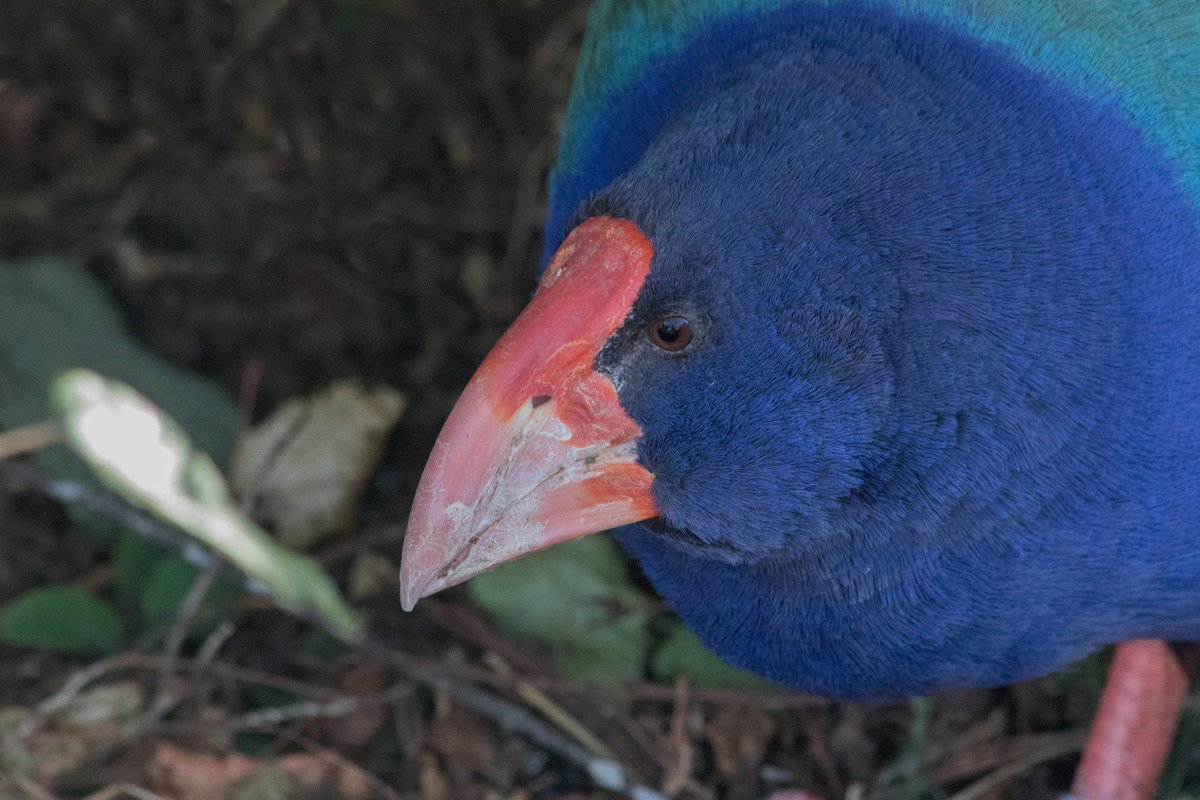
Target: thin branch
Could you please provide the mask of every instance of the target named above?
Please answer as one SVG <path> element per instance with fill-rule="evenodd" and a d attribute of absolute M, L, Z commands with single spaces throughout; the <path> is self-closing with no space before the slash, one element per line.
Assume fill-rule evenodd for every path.
<path fill-rule="evenodd" d="M 46 421 L 0 432 L 0 459 L 5 459 L 37 451 L 62 441 L 62 431 L 56 422 Z"/>
<path fill-rule="evenodd" d="M 809 751 L 821 773 L 830 794 L 835 797 L 844 796 L 845 790 L 826 740 L 825 735 L 820 725 L 808 709 L 800 709 L 798 715 L 802 729 L 809 745 Z"/>
<path fill-rule="evenodd" d="M 197 576 L 177 611 L 176 618 L 166 640 L 165 653 L 166 657 L 159 669 L 155 697 L 146 713 L 146 722 L 158 721 L 179 699 L 171 686 L 176 668 L 187 634 L 204 598 L 215 579 L 215 562 L 206 568 Z"/>
<path fill-rule="evenodd" d="M 193 674 L 198 676 L 208 670 L 216 655 L 236 631 L 236 627 L 231 621 L 227 620 L 221 623 L 204 641 L 198 651 L 192 667 Z"/>
<path fill-rule="evenodd" d="M 579 695 L 594 697 L 601 695 L 612 697 L 616 701 L 634 701 L 673 704 L 675 700 L 675 687 L 648 683 L 621 684 L 600 686 L 575 683 L 541 675 L 518 675 L 495 672 L 461 663 L 436 664 L 438 669 L 454 677 L 516 693 L 521 682 L 527 683 L 545 692 Z M 750 706 L 768 711 L 783 711 L 825 707 L 831 704 L 828 699 L 794 692 L 778 691 L 701 688 L 692 687 L 689 696 L 692 702 L 703 705 L 732 706 Z"/>
<path fill-rule="evenodd" d="M 403 796 L 373 773 L 341 755 L 341 754 L 314 741 L 298 733 L 279 731 L 280 735 L 294 742 L 319 758 L 340 768 L 352 771 L 361 776 L 365 780 L 386 800 L 403 800 Z"/>
<path fill-rule="evenodd" d="M 669 728 L 669 742 L 674 755 L 673 762 L 663 781 L 664 793 L 672 797 L 679 793 L 687 784 L 691 777 L 694 761 L 694 747 L 688 728 L 688 718 L 690 714 L 689 699 L 689 684 L 686 676 L 681 675 L 676 679 L 674 687 L 676 698 L 676 702 L 672 711 Z"/>
<path fill-rule="evenodd" d="M 564 708 L 545 693 L 528 682 L 522 681 L 517 684 L 517 694 L 526 702 L 587 748 L 596 756 L 610 759 L 614 757 L 612 751 L 589 730 Z"/>
<path fill-rule="evenodd" d="M 1079 751 L 1084 743 L 1085 735 L 1083 731 L 1073 730 L 1060 735 L 1054 736 L 1051 740 L 1028 755 L 998 769 L 949 798 L 949 800 L 978 800 L 1002 785 L 1042 762 L 1054 760 Z"/>
<path fill-rule="evenodd" d="M 97 661 L 78 671 L 65 681 L 59 690 L 36 706 L 36 715 L 26 720 L 18 730 L 18 738 L 24 738 L 32 734 L 46 719 L 64 708 L 92 683 L 104 676 L 124 666 L 124 654 Z"/>
<path fill-rule="evenodd" d="M 82 800 L 113 800 L 123 795 L 127 795 L 138 800 L 168 800 L 163 797 L 141 787 L 127 783 L 112 785 L 87 796 Z"/>
<path fill-rule="evenodd" d="M 204 568 L 214 565 L 218 575 L 242 582 L 252 593 L 263 594 L 263 587 L 255 581 L 250 581 L 229 562 L 215 557 L 213 553 L 178 528 L 162 521 L 113 493 L 95 488 L 81 481 L 53 478 L 27 464 L 18 461 L 4 460 L 0 462 L 0 479 L 22 490 L 33 490 L 41 492 L 65 504 L 118 523 L 129 530 L 179 553 L 190 562 Z"/>
<path fill-rule="evenodd" d="M 60 800 L 57 796 L 37 784 L 32 780 L 25 777 L 17 779 L 17 783 L 20 787 L 27 795 L 34 800 Z"/>
<path fill-rule="evenodd" d="M 287 705 L 265 708 L 227 719 L 217 723 L 218 727 L 232 731 L 261 728 L 274 728 L 291 721 L 342 717 L 362 709 L 391 703 L 413 692 L 412 685 L 404 682 L 380 693 L 342 697 L 324 702 L 306 701 Z M 193 731 L 199 729 L 210 729 L 215 725 L 210 722 L 187 722 L 173 723 L 159 723 L 155 729 L 169 731 Z"/>
<path fill-rule="evenodd" d="M 209 663 L 199 654 L 194 658 L 179 657 L 176 662 L 179 669 L 198 675 L 206 671 L 216 676 L 241 683 L 268 687 L 289 693 L 325 701 L 332 701 L 340 696 L 333 690 L 320 684 L 312 684 L 246 667 L 215 661 Z M 97 662 L 69 679 L 54 697 L 69 690 L 76 694 L 89 683 L 109 673 L 127 670 L 151 671 L 158 672 L 167 657 L 163 655 L 137 652 L 127 652 L 101 662 Z M 51 698 L 43 701 L 43 705 L 56 701 Z M 85 680 L 81 686 L 73 685 L 79 680 Z"/>

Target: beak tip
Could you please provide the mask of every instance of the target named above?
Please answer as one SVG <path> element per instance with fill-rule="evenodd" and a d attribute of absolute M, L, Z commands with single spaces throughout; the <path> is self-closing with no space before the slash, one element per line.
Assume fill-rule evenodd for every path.
<path fill-rule="evenodd" d="M 431 586 L 434 581 L 428 577 L 413 576 L 408 568 L 410 562 L 406 559 L 402 565 L 399 577 L 400 583 L 400 597 L 402 609 L 406 612 L 411 612 L 419 600 L 435 592 L 437 586 Z"/>
<path fill-rule="evenodd" d="M 431 587 L 427 584 L 414 583 L 406 581 L 402 579 L 400 595 L 402 609 L 406 612 L 412 612 L 419 600 L 431 594 L 435 593 L 436 588 Z"/>

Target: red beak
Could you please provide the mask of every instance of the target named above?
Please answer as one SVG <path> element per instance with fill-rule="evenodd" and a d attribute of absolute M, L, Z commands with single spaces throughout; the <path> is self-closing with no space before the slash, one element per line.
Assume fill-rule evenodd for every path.
<path fill-rule="evenodd" d="M 435 445 L 419 485 L 406 534 L 400 578 L 403 608 L 410 611 L 418 599 L 463 581 L 498 564 L 566 540 L 658 515 L 650 493 L 652 475 L 636 462 L 636 441 L 642 432 L 620 406 L 612 381 L 594 370 L 594 360 L 602 345 L 625 321 L 648 272 L 653 250 L 648 238 L 629 221 L 598 217 L 584 221 L 567 237 L 547 269 L 533 299 L 485 359 L 453 409 Z"/>

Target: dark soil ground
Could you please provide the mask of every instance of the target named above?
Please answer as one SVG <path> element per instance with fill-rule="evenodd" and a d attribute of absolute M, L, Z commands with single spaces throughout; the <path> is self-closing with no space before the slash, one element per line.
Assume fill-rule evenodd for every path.
<path fill-rule="evenodd" d="M 586 14 L 586 0 L 5 0 L 0 15 L 0 260 L 57 253 L 75 260 L 108 285 L 136 336 L 171 361 L 214 378 L 256 419 L 282 402 L 349 376 L 393 385 L 408 394 L 409 407 L 362 502 L 358 529 L 317 554 L 341 578 L 354 554 L 368 550 L 397 562 L 404 519 L 425 457 L 456 394 L 531 291 L 549 168 Z M 1098 683 L 1095 668 L 1014 687 L 876 707 L 647 682 L 601 689 L 560 682 L 543 647 L 498 633 L 458 592 L 404 617 L 393 594 L 371 603 L 372 624 L 389 646 L 428 669 L 414 673 L 353 651 L 317 658 L 310 627 L 267 608 L 245 611 L 218 657 L 190 678 L 173 711 L 105 748 L 93 743 L 53 781 L 0 785 L 0 797 L 119 797 L 122 783 L 174 797 L 606 798 L 569 752 L 511 731 L 512 715 L 479 702 L 477 695 L 506 700 L 582 751 L 614 756 L 632 779 L 671 797 L 746 799 L 788 785 L 829 798 L 1050 798 L 1067 786 L 1080 731 L 1093 710 Z M 0 600 L 36 585 L 66 582 L 102 587 L 108 579 L 108 551 L 100 545 L 63 546 L 64 511 L 34 492 L 4 500 Z M 33 708 L 88 666 L 87 660 L 0 646 L 0 706 Z M 222 780 L 237 772 L 235 752 L 287 769 L 288 757 L 313 756 L 335 776 L 272 794 L 239 794 Z M 152 688 L 163 669 L 160 646 L 126 652 L 97 683 Z M 354 710 L 254 720 L 244 716 L 282 701 L 320 703 L 348 694 L 369 698 Z M 1183 788 L 1197 758 L 1183 745 L 1172 766 L 1175 790 Z M 430 669 L 453 682 L 452 689 L 429 679 Z"/>

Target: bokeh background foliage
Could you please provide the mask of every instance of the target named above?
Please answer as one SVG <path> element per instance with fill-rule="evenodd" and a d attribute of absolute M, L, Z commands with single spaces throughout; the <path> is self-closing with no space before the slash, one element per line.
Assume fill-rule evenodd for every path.
<path fill-rule="evenodd" d="M 1022 686 L 870 707 L 792 696 L 719 662 L 679 625 L 607 536 L 589 537 L 504 567 L 401 614 L 395 579 L 405 516 L 426 454 L 455 396 L 531 291 L 545 207 L 544 188 L 588 4 L 572 0 L 7 0 L 0 21 L 0 456 L 0 562 L 0 797 L 114 797 L 122 786 L 157 797 L 753 798 L 777 787 L 803 787 L 831 798 L 1052 798 L 1064 784 L 1102 677 L 1102 661 Z M 1195 724 L 1188 718 L 1162 796 L 1184 796 L 1196 782 Z"/>

